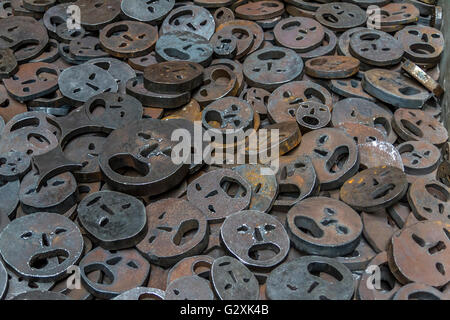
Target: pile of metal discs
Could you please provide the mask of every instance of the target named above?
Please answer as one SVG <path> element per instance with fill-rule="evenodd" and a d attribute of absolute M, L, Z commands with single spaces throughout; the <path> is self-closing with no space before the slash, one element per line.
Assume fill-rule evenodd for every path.
<path fill-rule="evenodd" d="M 450 299 L 450 145 L 442 117 L 439 61 L 444 50 L 441 9 L 434 0 L 202 0 L 186 1 L 164 0 L 0 0 L 0 299 L 233 300 L 312 300 Z M 225 138 L 230 131 L 278 132 L 278 171 L 271 171 L 259 155 L 268 149 L 256 149 L 257 162 L 177 162 L 172 159 L 179 142 L 172 139 L 175 131 L 183 128 L 195 140 L 197 129 L 218 131 Z M 241 141 L 211 142 L 212 150 L 237 150 Z M 245 149 L 248 159 L 256 151 Z M 204 147 L 202 139 L 193 149 Z"/>

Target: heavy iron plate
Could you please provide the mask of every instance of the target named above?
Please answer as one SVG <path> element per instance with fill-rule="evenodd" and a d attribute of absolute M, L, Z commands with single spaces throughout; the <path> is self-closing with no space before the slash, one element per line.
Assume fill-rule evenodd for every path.
<path fill-rule="evenodd" d="M 301 75 L 303 70 L 303 61 L 293 50 L 280 47 L 271 47 L 259 50 L 253 53 L 246 58 L 243 66 L 245 78 L 247 82 L 250 86 L 261 88 L 271 91 L 284 84 L 298 79 Z"/>
<path fill-rule="evenodd" d="M 318 78 L 329 79 L 334 79 L 347 78 L 352 76 L 356 74 L 359 70 L 360 63 L 359 60 L 352 57 L 332 56 L 324 56 L 315 58 L 308 60 L 305 64 L 305 68 L 306 74 L 312 77 Z"/>
<path fill-rule="evenodd" d="M 80 8 L 80 20 L 82 26 L 87 30 L 100 30 L 107 25 L 115 21 L 119 16 L 121 12 L 121 0 L 77 0 L 74 4 Z"/>
<path fill-rule="evenodd" d="M 355 209 L 361 211 L 373 212 L 383 208 L 389 207 L 399 201 L 407 193 L 408 184 L 406 177 L 402 170 L 394 167 L 384 165 L 384 166 L 366 169 L 345 182 L 340 191 L 340 198 Z"/>
<path fill-rule="evenodd" d="M 105 70 L 112 75 L 112 76 L 116 81 L 118 85 L 118 92 L 123 94 L 126 90 L 126 84 L 129 79 L 136 77 L 136 73 L 129 64 L 117 59 L 111 58 L 97 58 L 95 59 L 91 59 L 86 63 L 92 64 Z"/>
<path fill-rule="evenodd" d="M 215 291 L 220 300 L 258 300 L 259 296 L 259 284 L 254 274 L 244 265 L 238 260 L 228 256 L 224 256 L 214 260 L 211 269 L 211 280 Z"/>
<path fill-rule="evenodd" d="M 163 93 L 181 93 L 187 91 L 191 91 L 202 84 L 203 84 L 203 74 L 204 68 L 197 63 L 184 61 L 170 61 L 151 65 L 144 69 L 144 86 L 151 91 Z"/>
<path fill-rule="evenodd" d="M 413 4 L 409 3 L 401 2 L 403 3 L 390 3 L 380 8 L 382 15 L 377 16 L 378 11 L 373 8 L 369 9 L 367 13 L 368 21 L 368 25 L 372 25 L 389 26 L 394 26 L 408 24 L 412 23 L 417 22 L 420 14 L 419 10 Z"/>
<path fill-rule="evenodd" d="M 281 265 L 271 272 L 266 283 L 266 294 L 269 299 L 274 300 L 350 300 L 354 292 L 354 282 L 352 274 L 349 269 L 339 262 L 331 258 L 315 256 L 305 256 Z"/>
<path fill-rule="evenodd" d="M 157 61 L 164 61 L 184 60 L 198 63 L 206 67 L 210 64 L 212 58 L 213 50 L 209 42 L 204 38 L 192 32 L 186 31 L 174 31 L 163 34 L 157 41 L 155 50 Z"/>
<path fill-rule="evenodd" d="M 191 99 L 191 95 L 189 91 L 173 94 L 162 93 L 151 91 L 145 88 L 144 81 L 144 76 L 140 73 L 136 78 L 128 79 L 126 86 L 126 92 L 140 101 L 147 107 L 162 108 L 171 109 L 180 107 L 188 103 Z"/>
<path fill-rule="evenodd" d="M 77 209 L 79 222 L 91 238 L 104 249 L 115 250 L 130 248 L 139 243 L 143 238 L 147 231 L 147 222 L 144 205 L 137 199 L 128 195 L 112 191 L 100 191 L 89 195 L 80 202 Z"/>
<path fill-rule="evenodd" d="M 118 92 L 118 84 L 111 74 L 103 69 L 92 64 L 85 64 L 68 68 L 62 72 L 58 80 L 59 87 L 62 94 L 73 101 L 84 102 L 88 101 L 92 97 L 104 92 Z"/>
<path fill-rule="evenodd" d="M 307 132 L 313 130 L 319 129 L 327 126 L 331 119 L 331 113 L 329 108 L 325 105 L 317 102 L 312 101 L 308 101 L 299 104 L 296 113 L 296 120 L 303 132 Z"/>
<path fill-rule="evenodd" d="M 77 200 L 77 185 L 75 179 L 71 173 L 67 172 L 58 175 L 48 180 L 45 185 L 38 189 L 39 174 L 33 169 L 23 178 L 20 186 L 19 197 L 21 203 L 21 207 L 24 213 L 28 214 L 36 212 L 52 212 L 61 214 L 65 213 L 75 205 Z"/>
<path fill-rule="evenodd" d="M 418 282 L 435 287 L 441 287 L 448 283 L 449 279 L 449 275 L 445 272 L 450 265 L 450 256 L 448 252 L 450 244 L 450 240 L 448 236 L 450 226 L 439 221 L 426 221 L 417 223 L 397 232 L 392 238 L 390 248 L 388 251 L 388 261 L 390 269 L 400 283 L 405 284 L 412 282 Z"/>
<path fill-rule="evenodd" d="M 321 185 L 321 190 L 331 190 L 340 187 L 344 182 L 355 174 L 359 167 L 359 159 L 357 146 L 354 140 L 341 129 L 329 128 L 324 128 L 309 132 L 303 136 L 301 145 L 298 150 L 299 154 L 305 154 L 310 156 Z"/>
<path fill-rule="evenodd" d="M 249 206 L 249 210 L 255 210 L 263 212 L 268 212 L 270 211 L 278 193 L 278 183 L 275 175 L 265 174 L 264 169 L 265 167 L 261 165 L 255 165 L 245 164 L 243 165 L 237 166 L 232 169 L 238 173 L 252 185 L 252 196 L 251 201 Z"/>
<path fill-rule="evenodd" d="M 405 57 L 416 63 L 432 63 L 436 64 L 440 59 L 445 47 L 444 38 L 442 32 L 434 28 L 425 26 L 408 26 L 394 35 L 401 44 L 405 51 Z"/>
<path fill-rule="evenodd" d="M 172 266 L 184 258 L 194 255 L 200 254 L 207 247 L 209 229 L 207 220 L 204 214 L 192 204 L 185 200 L 172 198 L 173 199 L 164 199 L 154 203 L 147 207 L 147 222 L 148 232 L 144 238 L 136 247 L 142 254 L 154 264 L 166 267 Z"/>
<path fill-rule="evenodd" d="M 301 103 L 309 101 L 316 101 L 330 107 L 332 106 L 332 98 L 327 89 L 312 81 L 307 80 L 305 81 L 296 81 L 288 83 L 279 87 L 270 95 L 267 108 L 269 117 L 273 122 L 278 123 L 286 121 L 296 121 L 296 113 Z"/>
<path fill-rule="evenodd" d="M 100 40 L 96 37 L 91 36 L 87 36 L 80 39 L 75 39 L 70 41 L 69 46 L 69 53 L 77 60 L 81 62 L 84 61 L 96 58 L 107 57 L 108 55 L 102 48 L 100 45 Z"/>
<path fill-rule="evenodd" d="M 175 280 L 182 277 L 188 276 L 192 276 L 197 275 L 204 278 L 210 278 L 211 274 L 211 268 L 214 261 L 214 258 L 208 255 L 199 255 L 185 258 L 180 261 L 171 268 L 168 274 L 167 279 L 167 284 L 169 284 Z"/>
<path fill-rule="evenodd" d="M 396 132 L 403 140 L 407 141 L 411 140 L 416 141 L 427 141 L 438 146 L 446 142 L 448 138 L 448 132 L 439 121 L 430 115 L 420 110 L 411 110 L 402 108 L 397 110 L 394 114 L 392 125 Z"/>
<path fill-rule="evenodd" d="M 55 121 L 55 117 L 42 112 L 25 112 L 16 115 L 7 123 L 2 132 L 2 137 L 0 141 L 0 152 L 3 153 L 11 151 L 24 152 L 28 155 L 36 155 L 43 154 L 54 148 L 58 145 L 58 140 L 60 133 Z"/>
<path fill-rule="evenodd" d="M 136 287 L 144 285 L 150 273 L 150 264 L 140 255 L 136 249 L 127 249 L 116 251 L 108 251 L 98 246 L 97 248 L 87 253 L 82 259 L 79 264 L 82 284 L 83 283 L 88 291 L 96 297 L 103 299 L 109 299 Z M 106 275 L 101 283 L 96 282 L 89 279 L 88 275 L 95 271 L 101 271 Z"/>
<path fill-rule="evenodd" d="M 263 20 L 273 18 L 281 15 L 284 11 L 284 4 L 279 1 L 268 1 L 265 0 L 261 1 L 244 3 L 236 7 L 234 11 L 237 17 L 240 18 L 250 20 Z"/>
<path fill-rule="evenodd" d="M 320 46 L 325 36 L 324 28 L 318 22 L 313 19 L 302 17 L 291 17 L 280 21 L 273 29 L 275 40 L 279 45 L 295 50 L 297 52 L 303 53 L 308 52 Z"/>
<path fill-rule="evenodd" d="M 203 75 L 203 82 L 204 84 L 195 91 L 194 90 L 193 98 L 199 103 L 201 107 L 205 107 L 211 103 L 221 98 L 231 95 L 232 91 L 236 88 L 237 84 L 237 76 L 229 67 L 224 65 L 219 64 L 208 67 L 204 70 Z"/>
<path fill-rule="evenodd" d="M 441 154 L 440 150 L 432 144 L 426 141 L 408 141 L 398 145 L 397 148 L 401 156 L 404 167 L 407 174 L 411 174 L 418 175 L 428 174 L 434 171 L 439 165 Z"/>
<path fill-rule="evenodd" d="M 248 88 L 241 93 L 240 98 L 245 100 L 251 105 L 255 112 L 259 115 L 261 119 L 265 119 L 267 116 L 267 106 L 270 95 L 269 91 L 259 88 Z"/>
<path fill-rule="evenodd" d="M 319 182 L 312 162 L 309 156 L 285 156 L 280 158 L 280 167 L 276 175 L 279 186 L 279 192 L 273 206 L 275 210 L 286 212 L 292 207 L 307 197 L 315 195 L 319 188 Z"/>
<path fill-rule="evenodd" d="M 245 101 L 235 97 L 226 97 L 217 100 L 206 107 L 202 112 L 202 123 L 205 128 L 217 131 L 224 135 L 236 133 L 251 129 L 254 125 L 254 109 Z"/>
<path fill-rule="evenodd" d="M 363 228 L 362 220 L 355 211 L 343 202 L 331 198 L 319 197 L 311 197 L 300 202 L 290 209 L 286 217 L 286 227 L 291 240 L 297 249 L 308 254 L 332 257 L 342 256 L 353 252 L 359 243 Z"/>
<path fill-rule="evenodd" d="M 253 48 L 256 41 L 258 40 L 257 35 L 253 35 L 254 27 L 250 21 L 244 21 L 248 24 L 241 23 L 239 24 L 229 23 L 219 26 L 217 31 L 212 37 L 210 41 L 212 44 L 216 41 L 227 39 L 236 42 L 236 51 L 235 55 L 236 59 L 240 59 L 247 55 Z"/>
<path fill-rule="evenodd" d="M 0 253 L 6 264 L 10 267 L 18 274 L 26 279 L 43 281 L 41 282 L 47 282 L 59 279 L 65 276 L 68 268 L 78 262 L 81 257 L 83 246 L 83 240 L 80 232 L 76 225 L 68 219 L 60 215 L 51 213 L 41 212 L 17 219 L 8 224 L 0 235 Z M 19 253 L 12 244 L 19 245 L 21 249 Z"/>
<path fill-rule="evenodd" d="M 288 235 L 284 227 L 275 217 L 259 211 L 251 210 L 245 210 L 233 214 L 227 217 L 221 228 L 221 239 L 227 250 L 241 262 L 246 265 L 257 268 L 271 268 L 282 262 L 288 254 L 290 243 Z"/>
<path fill-rule="evenodd" d="M 0 37 L 1 35 L 0 46 L 1 49 L 9 48 L 13 50 L 17 61 L 22 63 L 30 60 L 36 57 L 43 52 L 49 40 L 46 28 L 42 24 L 37 22 L 34 18 L 28 17 L 22 17 L 12 16 L 1 20 L 0 21 Z"/>
<path fill-rule="evenodd" d="M 231 8 L 224 7 L 220 7 L 214 11 L 214 18 L 217 28 L 223 23 L 231 21 L 235 18 L 233 10 L 229 9 Z"/>
<path fill-rule="evenodd" d="M 361 80 L 357 78 L 351 78 L 347 79 L 339 79 L 330 81 L 330 90 L 346 98 L 359 98 L 368 100 L 373 102 L 377 102 L 375 98 L 368 94 L 363 90 Z"/>
<path fill-rule="evenodd" d="M 402 45 L 392 36 L 380 30 L 372 29 L 374 30 L 365 30 L 359 31 L 353 34 L 350 40 L 350 53 L 365 63 L 376 66 L 389 66 L 397 64 L 401 61 L 404 53 Z"/>
<path fill-rule="evenodd" d="M 15 99 L 20 102 L 23 102 L 44 96 L 57 90 L 58 86 L 58 78 L 60 74 L 59 70 L 55 65 L 41 62 L 39 63 L 29 63 L 21 65 L 17 73 L 10 78 L 3 80 L 4 85 L 9 94 Z"/>
<path fill-rule="evenodd" d="M 188 185 L 187 194 L 187 199 L 202 211 L 206 216 L 208 221 L 212 223 L 217 222 L 221 222 L 228 216 L 238 211 L 247 209 L 250 203 L 252 194 L 252 187 L 249 182 L 237 173 L 229 169 L 219 169 L 207 173 L 194 180 Z"/>
<path fill-rule="evenodd" d="M 362 236 L 358 245 L 353 252 L 347 255 L 344 255 L 336 258 L 336 260 L 344 265 L 352 271 L 357 271 L 364 270 L 372 259 L 373 259 L 376 254 L 375 252 Z"/>
<path fill-rule="evenodd" d="M 122 21 L 107 25 L 107 26 L 102 29 L 99 35 L 99 40 L 103 49 L 111 55 L 120 58 L 131 58 L 143 56 L 150 53 L 153 49 L 158 39 L 158 35 L 157 28 L 142 22 L 132 21 Z"/>
<path fill-rule="evenodd" d="M 409 108 L 416 109 L 421 108 L 430 95 L 428 91 L 413 80 L 404 76 L 398 72 L 385 69 L 372 69 L 365 72 L 362 82 L 363 89 L 370 94 L 380 100 L 399 108 Z"/>
<path fill-rule="evenodd" d="M 31 168 L 31 158 L 23 152 L 17 152 L 11 151 L 7 153 L 0 154 L 0 181 L 12 181 L 17 180 L 23 177 Z"/>
<path fill-rule="evenodd" d="M 143 22 L 148 22 L 153 23 L 158 22 L 164 18 L 173 8 L 175 4 L 175 0 L 158 0 L 149 2 L 147 1 L 123 0 L 121 3 L 121 9 L 124 14 L 131 19 Z"/>
<path fill-rule="evenodd" d="M 239 29 L 247 31 L 235 33 L 235 36 L 241 34 L 245 35 L 248 30 L 250 31 L 250 37 L 253 37 L 253 44 L 247 53 L 249 55 L 257 50 L 261 48 L 264 40 L 264 32 L 262 28 L 256 23 L 252 21 L 244 20 L 230 20 L 232 21 L 227 21 L 220 24 L 217 28 L 216 32 L 221 34 L 221 30 L 231 28 L 229 29 L 238 31 Z M 245 55 L 241 52 L 245 52 L 245 50 L 239 51 L 239 48 L 238 49 L 237 58 L 241 55 Z M 239 41 L 237 46 L 239 47 Z"/>
<path fill-rule="evenodd" d="M 170 189 L 181 181 L 187 173 L 189 165 L 185 164 L 175 164 L 170 160 L 172 149 L 175 145 L 175 142 L 171 141 L 171 134 L 176 128 L 169 123 L 154 119 L 144 119 L 116 130 L 110 134 L 99 157 L 99 161 L 101 169 L 108 184 L 119 191 L 136 195 L 156 195 L 164 192 Z M 120 169 L 126 167 L 131 167 L 139 174 L 136 176 L 128 176 L 122 173 Z"/>
<path fill-rule="evenodd" d="M 207 9 L 193 5 L 185 5 L 171 11 L 164 20 L 160 28 L 160 33 L 164 34 L 175 31 L 179 31 L 190 32 L 209 40 L 215 32 L 215 22 L 213 17 Z"/>
<path fill-rule="evenodd" d="M 393 114 L 388 108 L 384 108 L 372 102 L 358 98 L 348 98 L 336 102 L 333 106 L 332 117 L 331 121 L 333 126 L 337 127 L 346 122 L 359 123 L 375 128 L 385 135 L 388 142 L 393 143 L 397 140 L 397 136 L 394 131 L 391 125 L 393 118 Z M 357 142 L 361 144 L 361 141 Z"/>
<path fill-rule="evenodd" d="M 210 286 L 210 282 L 198 276 L 194 275 L 195 276 L 188 276 L 177 279 L 168 285 L 165 295 L 165 300 L 214 300 L 214 293 Z M 195 288 L 195 290 L 191 289 Z"/>
<path fill-rule="evenodd" d="M 414 214 L 419 221 L 428 220 L 437 220 L 441 221 L 445 224 L 450 224 L 450 189 L 445 185 L 436 180 L 422 179 L 417 179 L 410 187 L 408 193 L 408 201 Z"/>
<path fill-rule="evenodd" d="M 328 3 L 321 5 L 319 9 L 315 12 L 315 16 L 316 20 L 326 27 L 334 31 L 338 32 L 342 32 L 348 29 L 352 28 L 359 27 L 365 24 L 367 19 L 366 14 L 361 8 L 354 4 L 348 3 L 338 3 Z"/>
<path fill-rule="evenodd" d="M 310 59 L 315 58 L 322 56 L 332 55 L 335 53 L 338 39 L 334 32 L 324 27 L 323 30 L 324 28 L 325 35 L 323 40 L 319 47 L 308 52 L 304 53 L 299 53 L 299 54 L 305 62 L 306 61 Z"/>

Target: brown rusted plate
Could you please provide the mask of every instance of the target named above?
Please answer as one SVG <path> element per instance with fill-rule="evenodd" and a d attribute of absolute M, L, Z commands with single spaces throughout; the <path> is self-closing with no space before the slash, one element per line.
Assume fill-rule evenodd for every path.
<path fill-rule="evenodd" d="M 184 106 L 180 108 L 167 110 L 163 119 L 163 120 L 170 119 L 176 119 L 181 118 L 189 120 L 193 122 L 202 120 L 202 115 L 201 108 L 199 104 L 196 100 L 192 99 L 189 103 Z M 147 109 L 149 108 L 144 108 Z"/>
<path fill-rule="evenodd" d="M 3 49 L 8 48 L 12 49 L 17 60 L 17 62 L 26 62 L 40 55 L 44 50 L 49 40 L 46 28 L 40 23 L 33 18 L 29 17 L 22 17 L 12 16 L 1 20 L 0 21 L 0 48 Z"/>
<path fill-rule="evenodd" d="M 286 218 L 286 224 L 289 235 L 294 245 L 298 250 L 306 252 L 312 255 L 321 255 L 331 257 L 335 257 L 345 255 L 354 251 L 358 244 L 363 230 L 363 225 L 360 217 L 353 209 L 344 203 L 334 199 L 322 197 L 314 197 L 303 200 L 290 209 Z"/>
<path fill-rule="evenodd" d="M 247 21 L 248 25 L 243 23 L 236 25 L 231 23 L 219 26 L 216 32 L 211 39 L 211 43 L 215 43 L 213 42 L 224 39 L 228 39 L 236 41 L 237 50 L 235 55 L 236 59 L 240 59 L 247 55 L 253 47 L 256 40 L 255 36 L 253 34 L 254 28 L 251 22 Z"/>
<path fill-rule="evenodd" d="M 313 101 L 321 103 L 329 107 L 332 107 L 332 98 L 327 89 L 312 81 L 306 80 L 308 81 L 293 81 L 278 88 L 270 95 L 267 108 L 268 110 L 269 118 L 274 122 L 278 123 L 288 121 L 296 121 L 295 115 L 300 103 L 308 101 Z"/>
<path fill-rule="evenodd" d="M 168 285 L 175 280 L 187 276 L 192 276 L 196 275 L 210 280 L 210 273 L 212 265 L 215 259 L 210 256 L 206 255 L 199 255 L 197 256 L 187 257 L 183 259 L 176 264 L 169 270 L 167 280 L 167 285 Z"/>
<path fill-rule="evenodd" d="M 159 62 L 156 59 L 156 54 L 153 50 L 152 52 L 146 55 L 134 58 L 132 58 L 128 59 L 128 63 L 133 69 L 138 70 L 144 72 L 145 68 Z"/>
<path fill-rule="evenodd" d="M 321 5 L 319 9 L 315 13 L 315 18 L 323 25 L 334 31 L 340 32 L 352 28 L 359 27 L 365 24 L 367 19 L 366 14 L 360 7 L 354 4 L 346 3 L 332 3 L 334 2 Z"/>
<path fill-rule="evenodd" d="M 417 223 L 394 234 L 388 254 L 389 267 L 399 282 L 406 284 L 410 282 L 419 282 L 430 286 L 437 287 L 443 286 L 449 282 L 449 276 L 447 272 L 450 265 L 450 255 L 448 251 L 450 247 L 450 240 L 448 236 L 450 226 L 440 221 L 428 221 Z"/>
<path fill-rule="evenodd" d="M 407 141 L 411 140 L 416 141 L 427 141 L 438 146 L 446 142 L 448 138 L 448 132 L 442 125 L 440 122 L 428 114 L 420 110 L 398 109 L 394 114 L 392 125 L 396 132 L 403 140 Z"/>
<path fill-rule="evenodd" d="M 359 159 L 357 150 L 357 146 L 353 139 L 342 130 L 333 128 L 324 128 L 309 132 L 303 136 L 301 145 L 298 150 L 300 154 L 305 154 L 310 156 L 312 161 L 321 185 L 321 189 L 326 190 L 331 190 L 340 187 L 343 183 L 357 172 L 359 165 Z"/>
<path fill-rule="evenodd" d="M 366 169 L 345 182 L 340 191 L 340 198 L 345 202 L 357 210 L 363 210 L 367 212 L 373 212 L 383 208 L 389 207 L 399 201 L 406 193 L 408 186 L 406 176 L 401 169 L 384 165 L 384 166 Z"/>
<path fill-rule="evenodd" d="M 238 38 L 245 37 L 246 32 L 249 31 L 251 32 L 249 36 L 253 38 L 253 43 L 248 52 L 247 53 L 248 55 L 261 48 L 264 38 L 264 32 L 262 28 L 256 23 L 252 21 L 244 20 L 232 20 L 230 21 L 224 22 L 218 26 L 216 32 L 220 33 L 222 29 L 229 28 L 231 30 L 235 30 L 235 34 Z M 237 56 L 239 56 L 239 41 L 238 44 L 238 52 Z M 244 31 L 238 31 L 242 29 Z"/>
<path fill-rule="evenodd" d="M 259 88 L 248 88 L 241 93 L 240 97 L 248 102 L 253 108 L 255 112 L 259 115 L 261 119 L 265 119 L 267 116 L 267 106 L 270 95 L 269 91 Z"/>
<path fill-rule="evenodd" d="M 122 21 L 120 22 L 112 23 L 103 28 L 100 33 L 99 38 L 100 43 L 103 49 L 111 55 L 120 58 L 131 58 L 143 56 L 150 53 L 153 50 L 158 38 L 157 28 L 142 22 L 134 21 Z"/>
<path fill-rule="evenodd" d="M 307 75 L 318 78 L 329 79 L 334 79 L 347 78 L 352 76 L 356 74 L 359 70 L 360 62 L 356 59 L 351 57 L 333 56 L 321 56 L 323 57 L 314 58 L 307 61 L 305 65 L 305 70 Z"/>
<path fill-rule="evenodd" d="M 250 2 L 246 3 L 236 7 L 235 10 L 236 17 L 249 20 L 261 20 L 273 18 L 281 15 L 284 11 L 284 5 L 281 1 L 276 1 L 262 0 L 264 1 Z"/>
<path fill-rule="evenodd" d="M 336 127 L 344 130 L 348 135 L 352 136 L 359 148 L 363 144 L 372 142 L 377 141 L 379 142 L 386 141 L 386 136 L 379 130 L 361 123 L 355 122 L 341 122 Z M 361 157 L 361 151 L 360 154 Z"/>
<path fill-rule="evenodd" d="M 320 46 L 325 36 L 324 28 L 318 22 L 313 19 L 300 17 L 293 17 L 291 18 L 283 19 L 275 26 L 274 31 L 275 40 L 279 45 L 287 47 L 301 53 L 307 52 Z"/>
<path fill-rule="evenodd" d="M 235 19 L 234 11 L 229 8 L 225 7 L 220 7 L 214 11 L 214 18 L 217 28 L 223 23 L 231 21 Z"/>
<path fill-rule="evenodd" d="M 121 0 L 97 0 L 93 1 L 89 0 L 77 0 L 74 4 L 80 8 L 80 21 L 82 26 L 87 30 L 100 30 L 107 25 L 115 21 L 119 16 L 121 12 Z"/>
<path fill-rule="evenodd" d="M 405 170 L 406 173 L 416 175 L 428 174 L 434 171 L 438 167 L 441 153 L 437 147 L 430 143 L 426 141 L 408 141 L 396 146 L 402 158 Z"/>
<path fill-rule="evenodd" d="M 151 65 L 144 70 L 144 86 L 151 91 L 163 93 L 181 93 L 186 91 L 190 91 L 203 84 L 203 72 L 204 68 L 200 65 L 196 63 L 184 61 L 170 61 Z"/>
<path fill-rule="evenodd" d="M 20 66 L 18 72 L 11 78 L 3 80 L 6 89 L 12 97 L 21 102 L 27 101 L 44 96 L 54 91 L 58 88 L 58 77 L 60 73 L 58 68 L 54 65 L 45 63 L 28 63 Z"/>
<path fill-rule="evenodd" d="M 393 296 L 393 300 L 450 300 L 449 292 L 442 292 L 433 287 L 423 284 L 414 282 L 404 286 Z"/>
<path fill-rule="evenodd" d="M 199 88 L 193 95 L 193 98 L 203 107 L 204 107 L 220 98 L 228 96 L 236 86 L 236 77 L 235 73 L 230 70 L 227 66 L 221 65 L 215 65 L 205 69 L 203 75 L 203 79 L 204 85 Z"/>
<path fill-rule="evenodd" d="M 436 180 L 424 179 L 417 179 L 410 187 L 408 193 L 408 201 L 414 214 L 419 221 L 428 220 L 438 220 L 446 224 L 450 224 L 450 189 L 445 185 Z"/>
<path fill-rule="evenodd" d="M 221 238 L 228 251 L 245 265 L 258 268 L 270 268 L 275 266 L 284 260 L 288 253 L 290 245 L 290 241 L 287 233 L 284 227 L 275 217 L 259 211 L 251 210 L 244 210 L 233 214 L 227 217 L 221 228 Z"/>
<path fill-rule="evenodd" d="M 417 21 L 420 14 L 419 10 L 412 4 L 403 2 L 401 3 L 391 3 L 384 6 L 380 8 L 382 13 L 380 16 L 380 11 L 376 10 L 372 8 L 368 10 L 367 14 L 368 18 L 368 24 L 374 25 L 389 26 L 393 26 L 413 23 Z"/>
<path fill-rule="evenodd" d="M 364 63 L 375 66 L 389 66 L 397 64 L 400 62 L 404 53 L 402 45 L 398 42 L 390 34 L 374 29 L 372 30 L 365 30 L 359 31 L 353 34 L 350 40 L 350 53 Z"/>

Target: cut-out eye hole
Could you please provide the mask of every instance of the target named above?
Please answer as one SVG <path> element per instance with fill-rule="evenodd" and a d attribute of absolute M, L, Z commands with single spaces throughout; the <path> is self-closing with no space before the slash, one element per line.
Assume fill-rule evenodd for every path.
<path fill-rule="evenodd" d="M 63 228 L 57 228 L 55 231 L 55 233 L 56 235 L 66 232 L 67 230 Z"/>
<path fill-rule="evenodd" d="M 101 198 L 100 195 L 99 197 L 95 197 L 94 199 L 89 202 L 88 202 L 87 206 L 89 207 L 98 202 Z"/>
<path fill-rule="evenodd" d="M 138 269 L 138 267 L 134 261 L 129 261 L 127 264 L 128 266 L 134 269 Z"/>
<path fill-rule="evenodd" d="M 276 227 L 273 225 L 265 225 L 264 228 L 266 232 L 268 232 L 274 230 Z"/>
<path fill-rule="evenodd" d="M 122 259 L 122 257 L 116 257 L 112 258 L 106 261 L 107 264 L 113 266 L 119 263 Z"/>
<path fill-rule="evenodd" d="M 240 226 L 238 229 L 237 227 L 237 231 L 243 233 L 248 231 L 248 227 L 245 225 Z"/>
<path fill-rule="evenodd" d="M 21 235 L 21 238 L 27 240 L 25 239 L 29 239 L 32 235 L 32 232 L 28 231 L 30 232 L 27 232 Z"/>

